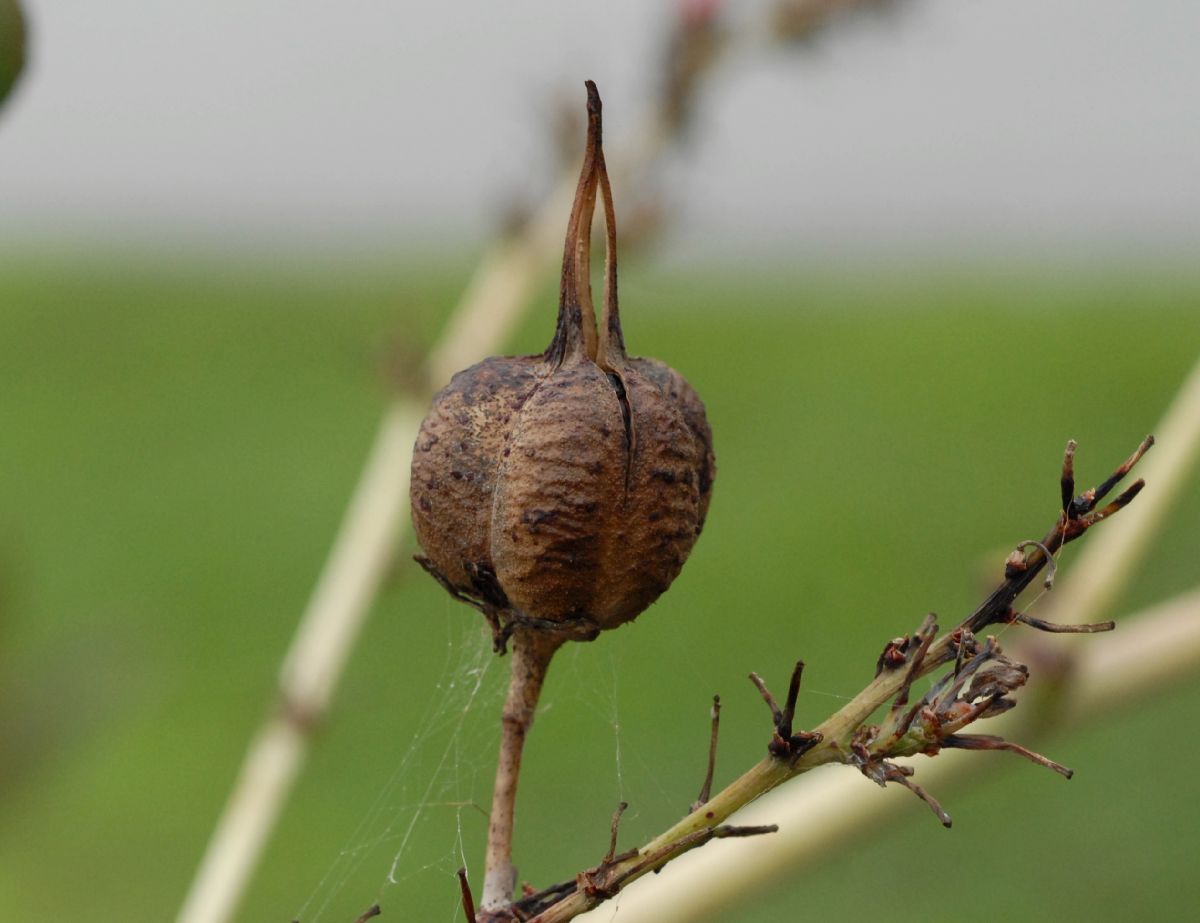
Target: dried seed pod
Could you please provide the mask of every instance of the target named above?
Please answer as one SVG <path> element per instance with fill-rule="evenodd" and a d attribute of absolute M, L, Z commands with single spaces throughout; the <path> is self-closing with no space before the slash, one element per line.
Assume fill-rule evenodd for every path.
<path fill-rule="evenodd" d="M 601 110 L 595 85 L 588 81 L 588 144 L 566 235 L 557 327 L 548 350 L 537 356 L 490 358 L 458 374 L 436 398 L 415 444 L 411 486 L 414 525 L 427 568 L 456 595 L 476 603 L 500 625 L 529 624 L 591 634 L 632 620 L 666 590 L 679 572 L 704 524 L 715 470 L 710 431 L 701 400 L 683 377 L 659 360 L 627 356 L 618 313 L 615 214 L 601 143 Z M 597 196 L 603 201 L 607 232 L 603 308 L 598 331 L 589 278 L 592 222 Z"/>

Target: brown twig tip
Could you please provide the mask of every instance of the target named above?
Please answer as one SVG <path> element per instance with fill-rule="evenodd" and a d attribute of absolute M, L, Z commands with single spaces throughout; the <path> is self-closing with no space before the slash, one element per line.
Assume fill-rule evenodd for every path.
<path fill-rule="evenodd" d="M 783 726 L 780 731 L 788 731 L 786 736 L 790 736 L 791 729 L 794 717 L 800 686 L 805 665 L 803 661 L 797 661 L 790 679 L 788 693 L 782 717 Z"/>
<path fill-rule="evenodd" d="M 749 673 L 749 678 L 759 691 L 763 699 L 771 710 L 774 726 L 774 733 L 767 749 L 772 755 L 782 759 L 796 759 L 821 741 L 823 735 L 813 732 L 793 732 L 792 726 L 804 665 L 804 661 L 797 661 L 790 680 L 788 696 L 784 708 L 780 709 L 779 705 L 760 676 L 754 672 Z"/>
<path fill-rule="evenodd" d="M 771 711 L 773 720 L 777 725 L 781 720 L 782 714 L 776 701 L 763 680 L 757 673 L 752 671 L 749 675 L 750 681 L 755 685 L 764 701 Z"/>
<path fill-rule="evenodd" d="M 1125 462 L 1099 486 L 1082 492 L 1069 501 L 1065 510 L 1059 514 L 1057 521 L 1039 542 L 1024 542 L 1005 562 L 1004 581 L 963 623 L 963 627 L 977 633 L 988 625 L 1013 622 L 1011 607 L 1013 602 L 1064 545 L 1077 539 L 1093 526 L 1111 516 L 1130 503 L 1145 486 L 1141 478 L 1132 484 L 1105 507 L 1097 511 L 1096 506 L 1131 469 L 1155 442 L 1149 435 Z M 1063 489 L 1066 494 L 1074 490 L 1074 441 L 1068 443 L 1063 472 Z M 1033 550 L 1026 552 L 1020 549 L 1031 546 Z"/>
<path fill-rule="evenodd" d="M 932 810 L 944 827 L 948 829 L 952 826 L 952 819 L 935 798 L 925 789 L 910 780 L 914 772 L 913 768 L 884 761 L 874 761 L 859 767 L 863 774 L 881 787 L 885 787 L 889 782 L 901 785 L 917 796 Z"/>
<path fill-rule="evenodd" d="M 1069 515 L 1070 506 L 1074 496 L 1074 458 L 1077 447 L 1077 440 L 1071 439 L 1067 442 L 1064 454 L 1061 481 L 1062 510 Z"/>
<path fill-rule="evenodd" d="M 1014 611 L 1010 620 L 1049 633 L 1100 633 L 1114 630 L 1116 626 L 1114 621 L 1108 621 L 1096 623 L 1072 624 L 1064 624 L 1052 622 Z"/>
<path fill-rule="evenodd" d="M 1050 769 L 1069 780 L 1073 777 L 1074 771 L 1032 750 L 994 735 L 980 735 L 972 734 L 958 735 L 952 734 L 944 738 L 943 745 L 947 747 L 970 750 L 1000 750 L 1014 753 L 1042 766 Z"/>
<path fill-rule="evenodd" d="M 886 669 L 892 670 L 904 665 L 906 661 L 906 653 L 910 640 L 909 636 L 905 635 L 893 639 L 886 644 L 877 661 L 875 673 L 876 678 Z"/>
<path fill-rule="evenodd" d="M 602 865 L 608 865 L 612 863 L 616 854 L 616 850 L 620 821 L 623 814 L 628 809 L 628 803 L 622 800 L 619 804 L 611 819 L 610 836 L 610 843 L 609 848 L 602 862 Z"/>
<path fill-rule="evenodd" d="M 778 832 L 778 825 L 772 823 L 771 825 L 747 826 L 722 825 L 713 829 L 711 837 L 715 839 L 758 836 Z"/>
<path fill-rule="evenodd" d="M 710 799 L 715 770 L 715 763 L 718 744 L 721 704 L 719 695 L 714 695 L 710 712 L 711 723 L 710 740 L 706 772 L 702 787 L 696 801 L 690 807 L 689 813 L 694 812 L 704 805 Z"/>
<path fill-rule="evenodd" d="M 472 892 L 468 880 L 466 867 L 460 867 L 456 873 L 459 880 L 462 904 L 464 913 L 467 923 L 475 923 L 476 919 L 476 908 Z"/>
<path fill-rule="evenodd" d="M 1096 517 L 1101 519 L 1104 515 L 1111 514 L 1107 511 L 1115 512 L 1119 509 L 1129 504 L 1141 491 L 1146 485 L 1144 480 L 1139 478 L 1124 491 Z"/>
<path fill-rule="evenodd" d="M 597 131 L 595 142 L 598 146 L 600 142 L 599 128 L 601 123 L 602 109 L 602 103 L 596 83 L 590 79 L 585 81 L 585 85 L 587 96 L 587 109 L 589 117 L 589 131 L 594 121 Z"/>
<path fill-rule="evenodd" d="M 356 919 L 355 923 L 364 923 L 368 920 L 375 917 L 380 916 L 382 912 L 378 903 L 374 904 Z"/>
<path fill-rule="evenodd" d="M 1111 504 L 1099 513 L 1091 517 L 1084 516 L 1092 512 L 1100 501 L 1126 476 L 1154 444 L 1154 436 L 1147 436 L 1139 445 L 1132 455 L 1115 470 L 1111 475 L 1095 488 L 1083 492 L 1070 502 L 1065 512 L 1068 520 L 1086 519 L 1086 526 L 1106 517 L 1128 503 L 1144 485 L 1139 481 L 1124 492 Z"/>
<path fill-rule="evenodd" d="M 891 708 L 892 712 L 896 712 L 906 704 L 912 684 L 919 675 L 927 653 L 937 633 L 937 625 L 934 614 L 930 613 L 923 622 L 921 627 L 915 635 L 915 639 L 918 643 L 909 660 L 908 667 L 903 683 L 895 697 Z"/>

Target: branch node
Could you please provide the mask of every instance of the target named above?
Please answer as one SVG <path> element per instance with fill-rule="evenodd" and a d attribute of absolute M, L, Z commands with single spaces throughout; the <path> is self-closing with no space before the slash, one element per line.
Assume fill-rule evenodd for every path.
<path fill-rule="evenodd" d="M 877 661 L 875 673 L 876 678 L 885 670 L 894 670 L 904 665 L 906 661 L 906 653 L 911 639 L 907 634 L 893 639 L 886 644 Z"/>
<path fill-rule="evenodd" d="M 1022 553 L 1026 547 L 1035 547 L 1044 555 L 1045 563 L 1050 571 L 1044 580 L 1044 587 L 1047 591 L 1052 589 L 1057 572 L 1058 564 L 1054 556 L 1046 545 L 1036 540 L 1025 540 L 1018 544 L 1014 552 L 1026 566 L 1019 569 L 1025 570 L 1028 565 Z"/>
<path fill-rule="evenodd" d="M 822 740 L 822 735 L 815 732 L 793 732 L 792 726 L 804 665 L 804 661 L 796 661 L 789 685 L 788 697 L 782 710 L 762 679 L 757 673 L 750 673 L 750 678 L 771 710 L 774 726 L 774 733 L 768 745 L 768 751 L 777 758 L 794 761 Z"/>

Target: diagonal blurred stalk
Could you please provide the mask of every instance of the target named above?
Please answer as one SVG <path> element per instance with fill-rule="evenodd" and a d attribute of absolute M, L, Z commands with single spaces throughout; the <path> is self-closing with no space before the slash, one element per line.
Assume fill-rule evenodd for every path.
<path fill-rule="evenodd" d="M 177 918 L 177 923 L 225 923 L 236 910 L 307 751 L 310 729 L 325 713 L 355 640 L 408 526 L 408 484 L 412 446 L 435 383 L 445 383 L 455 371 L 500 348 L 519 319 L 539 280 L 550 270 L 558 254 L 557 230 L 573 192 L 573 175 L 552 195 L 524 234 L 498 241 L 484 257 L 438 344 L 430 352 L 425 383 L 416 394 L 395 399 L 385 412 L 363 472 L 281 669 L 277 704 L 249 745 L 240 772 Z"/>
<path fill-rule="evenodd" d="M 311 727 L 323 716 L 355 639 L 395 551 L 407 507 L 409 456 L 421 414 L 412 400 L 398 400 L 385 414 L 368 460 L 333 547 L 283 664 L 276 706 L 250 744 L 240 772 L 178 917 L 179 923 L 215 923 L 227 920 L 233 915 L 307 751 Z"/>

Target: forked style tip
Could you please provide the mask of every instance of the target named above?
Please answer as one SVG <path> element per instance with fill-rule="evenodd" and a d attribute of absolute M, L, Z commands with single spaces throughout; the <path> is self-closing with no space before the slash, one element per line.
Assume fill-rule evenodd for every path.
<path fill-rule="evenodd" d="M 596 83 L 589 79 L 584 81 L 587 94 L 587 105 L 589 114 L 600 115 L 601 107 L 601 101 Z"/>

